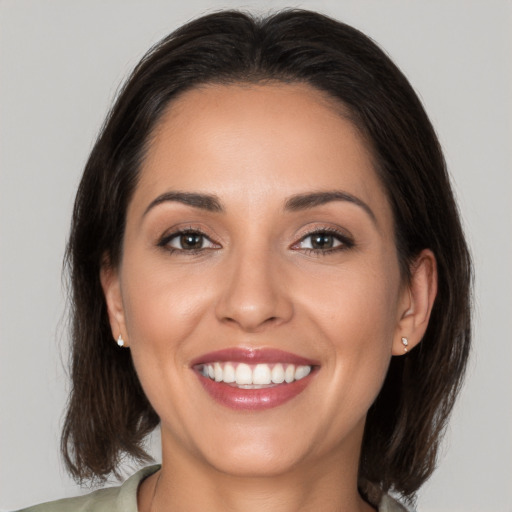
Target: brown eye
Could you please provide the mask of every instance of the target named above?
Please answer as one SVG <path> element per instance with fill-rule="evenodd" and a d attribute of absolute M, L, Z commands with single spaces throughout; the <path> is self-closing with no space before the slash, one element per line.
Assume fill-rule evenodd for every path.
<path fill-rule="evenodd" d="M 199 249 L 203 247 L 204 239 L 203 235 L 196 233 L 185 233 L 179 236 L 179 241 L 180 249 L 185 250 L 195 250 Z"/>
<path fill-rule="evenodd" d="M 309 235 L 303 238 L 300 243 L 299 247 L 303 249 L 315 250 L 320 251 L 333 249 L 339 247 L 343 245 L 343 243 L 337 235 L 327 232 L 317 232 Z"/>
<path fill-rule="evenodd" d="M 333 234 L 321 233 L 311 235 L 311 247 L 314 249 L 329 249 L 334 247 L 335 241 Z"/>
<path fill-rule="evenodd" d="M 183 231 L 181 232 L 177 232 L 167 236 L 159 243 L 159 245 L 173 251 L 191 252 L 200 251 L 207 249 L 219 248 L 219 246 L 211 241 L 207 236 L 200 232 L 196 231 Z"/>
<path fill-rule="evenodd" d="M 293 246 L 294 249 L 301 249 L 307 251 L 321 253 L 327 253 L 351 248 L 355 245 L 352 239 L 343 234 L 336 232 L 325 231 L 319 230 L 320 231 L 313 232 L 303 237 L 298 243 Z"/>

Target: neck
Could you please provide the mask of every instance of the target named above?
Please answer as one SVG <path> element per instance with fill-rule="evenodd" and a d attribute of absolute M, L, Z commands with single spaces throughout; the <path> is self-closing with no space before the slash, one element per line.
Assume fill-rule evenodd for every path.
<path fill-rule="evenodd" d="M 305 462 L 282 474 L 270 474 L 262 476 L 241 476 L 224 473 L 205 463 L 184 454 L 174 452 L 167 456 L 164 448 L 162 469 L 144 483 L 139 494 L 139 512 L 165 512 L 170 511 L 183 512 L 227 512 L 303 512 L 307 511 L 338 512 L 370 512 L 376 510 L 362 500 L 357 490 L 357 475 L 358 453 L 348 454 L 346 458 L 340 459 L 339 454 L 322 458 L 321 468 Z"/>

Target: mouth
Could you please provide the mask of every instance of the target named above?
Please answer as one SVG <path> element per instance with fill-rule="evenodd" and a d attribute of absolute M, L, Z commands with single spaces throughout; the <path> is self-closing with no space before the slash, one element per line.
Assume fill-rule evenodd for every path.
<path fill-rule="evenodd" d="M 309 365 L 297 365 L 286 363 L 282 363 L 270 364 L 262 363 L 255 365 L 250 365 L 245 363 L 229 362 L 218 362 L 200 365 L 196 368 L 202 375 L 216 382 L 222 382 L 241 389 L 259 389 L 271 386 L 279 385 L 284 383 L 288 384 L 302 379 L 308 376 L 311 372 L 313 367 Z"/>
<path fill-rule="evenodd" d="M 319 365 L 315 362 L 290 353 L 272 349 L 250 349 L 236 348 L 205 354 L 193 362 L 192 367 L 199 379 L 203 387 L 212 398 L 221 404 L 233 409 L 252 410 L 261 410 L 279 406 L 294 398 L 307 388 L 313 376 L 319 370 Z"/>

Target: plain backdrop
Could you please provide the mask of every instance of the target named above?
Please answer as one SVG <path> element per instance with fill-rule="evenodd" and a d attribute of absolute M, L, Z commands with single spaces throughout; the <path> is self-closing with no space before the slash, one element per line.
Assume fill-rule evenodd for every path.
<path fill-rule="evenodd" d="M 64 313 L 65 293 L 61 279 L 61 266 L 75 189 L 92 143 L 120 83 L 149 46 L 188 19 L 225 7 L 240 7 L 259 12 L 291 6 L 315 9 L 356 26 L 383 46 L 408 77 L 419 94 L 437 130 L 446 155 L 474 257 L 476 277 L 474 349 L 465 386 L 448 430 L 437 472 L 419 493 L 418 512 L 512 512 L 512 257 L 512 128 L 512 43 L 512 5 L 511 1 L 431 0 L 334 0 L 293 2 L 189 0 L 185 2 L 110 0 L 0 0 L 0 511 L 84 492 L 67 477 L 58 458 L 59 429 L 67 390 L 66 370 L 67 338 Z M 152 448 L 158 460 L 157 434 Z"/>

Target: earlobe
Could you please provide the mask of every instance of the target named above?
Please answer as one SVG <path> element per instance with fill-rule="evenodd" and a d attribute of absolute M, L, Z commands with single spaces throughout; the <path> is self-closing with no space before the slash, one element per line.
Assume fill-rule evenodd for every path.
<path fill-rule="evenodd" d="M 413 262 L 410 269 L 410 280 L 404 292 L 404 297 L 399 314 L 399 318 L 392 349 L 392 355 L 404 355 L 416 346 L 421 340 L 426 332 L 437 291 L 437 268 L 435 256 L 431 250 L 424 249 Z"/>
<path fill-rule="evenodd" d="M 107 263 L 101 265 L 100 274 L 100 279 L 107 307 L 110 325 L 113 338 L 120 347 L 127 347 L 128 344 L 123 305 L 118 271 Z"/>

